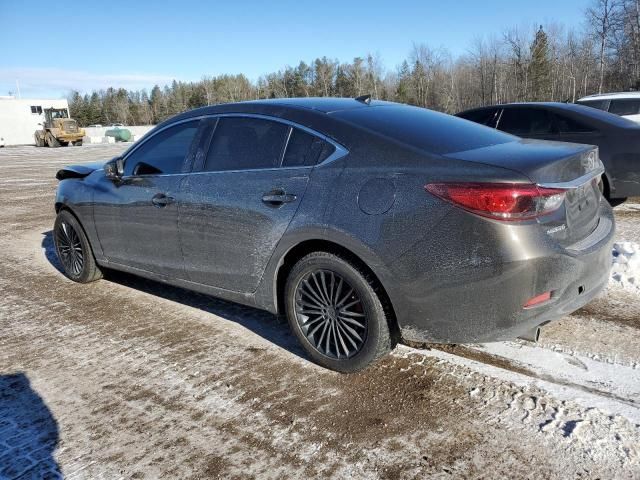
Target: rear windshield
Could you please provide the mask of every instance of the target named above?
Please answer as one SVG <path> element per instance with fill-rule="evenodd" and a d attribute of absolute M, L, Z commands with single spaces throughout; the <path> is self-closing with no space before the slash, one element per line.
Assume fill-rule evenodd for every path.
<path fill-rule="evenodd" d="M 360 127 L 416 148 L 436 154 L 445 154 L 485 147 L 515 141 L 514 137 L 487 127 L 452 116 L 417 107 L 403 106 L 381 106 L 341 111 L 333 113 L 332 115 Z"/>

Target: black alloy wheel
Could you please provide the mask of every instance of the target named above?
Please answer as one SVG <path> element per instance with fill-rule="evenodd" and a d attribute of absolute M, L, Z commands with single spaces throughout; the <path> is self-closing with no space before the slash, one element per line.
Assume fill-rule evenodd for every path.
<path fill-rule="evenodd" d="M 308 254 L 297 261 L 288 274 L 283 299 L 288 322 L 293 332 L 311 359 L 324 367 L 341 372 L 354 372 L 367 367 L 388 353 L 395 346 L 390 331 L 391 314 L 383 307 L 381 287 L 369 271 L 359 262 L 331 252 L 317 251 Z"/>
<path fill-rule="evenodd" d="M 53 238 L 56 252 L 64 271 L 65 275 L 76 282 L 87 283 L 99 279 L 102 275 L 100 270 L 96 263 L 90 244 L 80 224 L 74 215 L 69 211 L 64 209 L 59 212 L 54 225 Z"/>
<path fill-rule="evenodd" d="M 83 270 L 84 264 L 84 254 L 80 240 L 78 235 L 70 224 L 62 221 L 56 231 L 56 241 L 59 258 L 67 272 L 74 276 L 79 276 Z"/>
<path fill-rule="evenodd" d="M 363 306 L 362 301 L 354 289 L 342 276 L 335 272 L 327 270 L 317 270 L 308 274 L 301 279 L 296 290 L 296 317 L 300 328 L 312 346 L 320 353 L 334 359 L 349 358 L 358 353 L 366 341 L 368 330 L 368 322 Z"/>

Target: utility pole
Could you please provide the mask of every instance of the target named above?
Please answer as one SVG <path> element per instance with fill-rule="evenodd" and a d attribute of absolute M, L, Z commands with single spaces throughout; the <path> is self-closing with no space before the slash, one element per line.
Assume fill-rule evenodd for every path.
<path fill-rule="evenodd" d="M 19 82 L 17 78 L 16 80 L 16 84 L 17 88 L 18 98 L 21 99 L 21 96 Z"/>

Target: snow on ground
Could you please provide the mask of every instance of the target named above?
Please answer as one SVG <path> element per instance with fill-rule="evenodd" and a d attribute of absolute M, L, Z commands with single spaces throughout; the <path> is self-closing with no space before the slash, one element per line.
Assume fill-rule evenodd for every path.
<path fill-rule="evenodd" d="M 610 281 L 610 286 L 617 287 L 634 292 L 640 293 L 640 244 L 633 242 L 620 242 L 614 243 L 613 250 L 613 263 Z"/>
<path fill-rule="evenodd" d="M 522 341 L 416 349 L 403 346 L 369 369 L 354 375 L 336 375 L 309 362 L 283 323 L 267 313 L 125 275 L 113 275 L 89 285 L 76 285 L 58 273 L 51 237 L 56 169 L 65 164 L 113 157 L 123 146 L 97 146 L 54 150 L 17 147 L 0 152 L 0 203 L 0 224 L 11 227 L 0 230 L 0 410 L 0 478 L 35 477 L 38 467 L 73 478 L 446 478 L 640 478 L 640 296 L 629 285 L 637 285 L 638 242 L 640 238 L 640 201 L 636 198 L 615 209 L 617 227 L 614 270 L 622 273 L 601 296 L 574 314 L 544 326 L 539 344 Z M 31 444 L 25 444 L 25 426 L 36 432 L 45 422 L 54 438 L 32 435 Z M 25 398 L 40 407 L 30 420 L 24 414 Z M 36 463 L 46 451 L 50 464 Z"/>

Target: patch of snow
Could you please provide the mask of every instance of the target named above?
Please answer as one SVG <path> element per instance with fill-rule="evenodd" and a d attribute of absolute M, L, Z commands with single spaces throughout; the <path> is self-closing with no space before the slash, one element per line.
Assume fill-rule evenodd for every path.
<path fill-rule="evenodd" d="M 613 263 L 610 281 L 610 287 L 617 287 L 635 292 L 640 294 L 640 244 L 633 242 L 618 242 L 613 244 Z"/>
<path fill-rule="evenodd" d="M 520 341 L 514 342 L 497 342 L 468 346 L 509 361 L 516 366 L 522 366 L 535 373 L 539 378 L 565 385 L 581 390 L 600 394 L 633 404 L 637 403 L 640 399 L 640 370 L 633 367 L 601 361 L 597 355 L 590 357 L 574 354 L 573 355 L 558 351 L 553 351 Z"/>
<path fill-rule="evenodd" d="M 596 389 L 584 389 L 577 383 L 558 381 L 552 378 L 546 379 L 536 378 L 516 372 L 438 350 L 421 350 L 401 345 L 392 353 L 400 357 L 415 354 L 429 358 L 434 358 L 451 365 L 456 365 L 464 367 L 485 376 L 493 381 L 502 381 L 525 389 L 536 388 L 561 402 L 570 402 L 578 406 L 584 412 L 595 409 L 601 412 L 606 416 L 610 415 L 624 417 L 634 424 L 640 424 L 640 409 L 636 403 L 618 399 L 615 394 Z M 480 392 L 474 392 L 471 388 L 469 392 L 470 397 L 477 396 Z M 496 393 L 495 389 L 489 389 L 487 393 Z"/>

